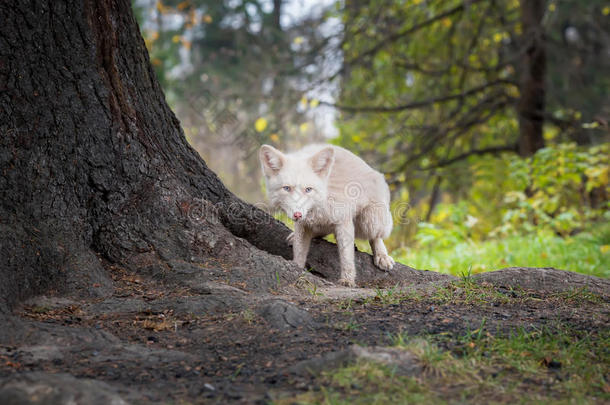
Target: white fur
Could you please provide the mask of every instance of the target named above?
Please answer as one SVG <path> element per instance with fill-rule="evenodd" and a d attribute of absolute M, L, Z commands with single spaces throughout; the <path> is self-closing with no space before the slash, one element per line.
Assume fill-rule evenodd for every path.
<path fill-rule="evenodd" d="M 372 246 L 375 266 L 387 271 L 393 267 L 394 261 L 388 254 L 383 239 L 388 237 L 392 229 L 392 219 L 389 207 L 390 203 L 390 192 L 383 175 L 370 167 L 361 159 L 344 148 L 328 145 L 311 145 L 293 153 L 285 154 L 268 145 L 262 145 L 259 155 L 267 186 L 268 195 L 273 208 L 285 211 L 290 218 L 295 218 L 295 232 L 290 236 L 293 246 L 293 259 L 299 266 L 304 267 L 312 238 L 334 233 L 337 241 L 341 265 L 341 284 L 355 286 L 354 238 L 367 239 Z M 300 213 L 302 218 L 296 218 L 294 213 Z"/>

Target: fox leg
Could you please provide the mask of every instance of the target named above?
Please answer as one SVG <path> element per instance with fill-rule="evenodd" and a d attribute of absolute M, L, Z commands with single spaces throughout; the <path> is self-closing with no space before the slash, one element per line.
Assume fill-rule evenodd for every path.
<path fill-rule="evenodd" d="M 356 286 L 355 282 L 356 272 L 354 258 L 354 242 L 355 234 L 354 225 L 350 218 L 350 220 L 344 223 L 337 225 L 335 231 L 335 235 L 339 252 L 341 272 L 339 283 L 347 286 L 354 287 Z"/>
<path fill-rule="evenodd" d="M 392 218 L 387 204 L 379 203 L 374 203 L 365 207 L 357 218 L 357 225 L 359 237 L 368 239 L 373 252 L 375 266 L 383 270 L 387 271 L 392 269 L 395 261 L 389 256 L 382 238 L 389 236 L 392 229 Z"/>
<path fill-rule="evenodd" d="M 311 231 L 303 225 L 297 222 L 295 225 L 295 229 L 292 235 L 291 241 L 293 246 L 293 261 L 298 265 L 303 268 L 305 267 L 307 257 L 313 235 Z"/>
<path fill-rule="evenodd" d="M 392 269 L 395 262 L 394 261 L 390 255 L 389 257 L 387 250 L 383 241 L 381 238 L 370 239 L 369 242 L 373 252 L 375 266 L 383 270 L 387 271 Z"/>

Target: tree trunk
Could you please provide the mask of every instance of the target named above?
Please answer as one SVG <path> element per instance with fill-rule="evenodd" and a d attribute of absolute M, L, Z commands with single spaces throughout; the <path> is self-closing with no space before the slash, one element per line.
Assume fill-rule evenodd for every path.
<path fill-rule="evenodd" d="M 170 278 L 181 274 L 189 280 L 217 280 L 251 291 L 266 291 L 294 284 L 303 277 L 303 271 L 287 260 L 292 254 L 285 240 L 290 231 L 266 213 L 241 201 L 228 191 L 187 142 L 178 121 L 166 103 L 132 13 L 130 0 L 55 1 L 51 0 L 21 1 L 0 1 L 0 195 L 0 312 L 7 312 L 17 301 L 51 288 L 83 296 L 106 295 L 113 289 L 103 265 L 115 263 L 133 270 Z M 426 278 L 428 273 L 412 271 L 401 265 L 392 273 L 376 272 L 369 255 L 358 255 L 360 284 L 393 284 L 411 274 Z M 316 272 L 332 279 L 338 275 L 339 262 L 334 245 L 317 241 L 309 259 Z"/>
<path fill-rule="evenodd" d="M 518 112 L 520 132 L 519 147 L 519 154 L 524 157 L 533 155 L 539 149 L 544 147 L 543 129 L 545 105 L 545 87 L 546 65 L 545 42 L 544 31 L 542 25 L 542 19 L 544 15 L 546 2 L 542 0 L 521 0 L 521 7 L 523 38 L 523 44 L 521 70 L 520 88 L 521 96 L 518 105 Z"/>
<path fill-rule="evenodd" d="M 281 24 L 282 4 L 283 0 L 274 0 L 273 3 L 273 26 L 278 32 L 282 30 Z"/>

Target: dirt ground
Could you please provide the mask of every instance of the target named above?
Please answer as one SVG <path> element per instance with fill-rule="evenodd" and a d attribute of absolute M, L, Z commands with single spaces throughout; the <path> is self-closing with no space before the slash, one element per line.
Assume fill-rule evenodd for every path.
<path fill-rule="evenodd" d="M 48 296 L 30 300 L 15 312 L 26 326 L 15 332 L 13 341 L 0 345 L 0 382 L 24 379 L 29 384 L 48 379 L 48 385 L 74 384 L 91 379 L 101 393 L 91 403 L 103 403 L 110 397 L 132 403 L 266 403 L 282 395 L 316 389 L 315 380 L 307 374 L 295 372 L 295 364 L 334 351 L 339 351 L 355 344 L 366 346 L 389 346 L 394 336 L 444 335 L 445 349 L 452 350 L 452 336 L 461 336 L 484 325 L 485 330 L 495 334 L 505 334 L 517 328 L 531 329 L 566 324 L 576 331 L 596 331 L 608 328 L 610 302 L 607 295 L 586 299 L 575 295 L 508 288 L 483 284 L 474 291 L 457 282 L 408 291 L 391 290 L 349 289 L 331 286 L 301 289 L 292 295 L 270 294 L 252 299 L 244 292 L 226 285 L 226 294 L 194 292 L 120 269 L 111 268 L 116 291 L 110 299 L 80 300 Z"/>

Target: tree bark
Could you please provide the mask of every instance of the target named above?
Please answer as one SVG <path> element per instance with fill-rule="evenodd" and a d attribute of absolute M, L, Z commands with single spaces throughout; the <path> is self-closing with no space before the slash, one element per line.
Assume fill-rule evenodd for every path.
<path fill-rule="evenodd" d="M 113 289 L 103 265 L 115 263 L 133 270 L 170 278 L 181 274 L 186 278 L 216 280 L 250 291 L 267 291 L 293 285 L 304 278 L 303 271 L 284 258 L 291 258 L 291 250 L 284 239 L 291 231 L 266 213 L 241 201 L 229 192 L 186 141 L 179 122 L 166 103 L 152 67 L 128 0 L 106 0 L 70 1 L 38 0 L 27 2 L 14 0 L 0 2 L 0 194 L 0 312 L 6 313 L 18 301 L 50 289 L 83 296 L 107 296 Z M 399 265 L 391 274 L 375 270 L 369 255 L 359 254 L 359 284 L 390 285 L 407 279 L 410 274 L 423 279 L 442 277 L 433 273 L 418 272 Z M 317 274 L 332 279 L 338 276 L 339 264 L 335 246 L 319 240 L 311 251 L 310 262 Z"/>
<path fill-rule="evenodd" d="M 544 15 L 546 2 L 542 0 L 521 0 L 521 11 L 524 48 L 521 66 L 520 90 L 521 94 L 517 109 L 519 120 L 520 135 L 519 142 L 519 154 L 524 157 L 531 156 L 539 149 L 544 148 L 543 127 L 544 122 L 545 100 L 546 56 L 544 31 L 542 25 L 542 19 Z"/>

